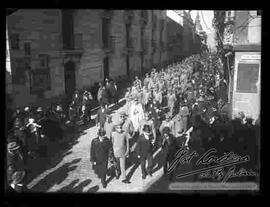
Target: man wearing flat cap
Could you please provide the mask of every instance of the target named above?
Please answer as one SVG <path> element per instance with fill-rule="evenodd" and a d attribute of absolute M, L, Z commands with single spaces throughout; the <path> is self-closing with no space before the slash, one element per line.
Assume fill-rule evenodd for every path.
<path fill-rule="evenodd" d="M 99 128 L 98 133 L 98 137 L 92 140 L 90 152 L 90 160 L 92 164 L 93 168 L 93 169 L 98 176 L 101 180 L 101 181 L 103 188 L 106 188 L 107 185 L 106 181 L 106 177 L 108 162 L 110 150 L 112 149 L 112 144 L 111 142 L 105 135 L 106 132 L 101 128 Z"/>

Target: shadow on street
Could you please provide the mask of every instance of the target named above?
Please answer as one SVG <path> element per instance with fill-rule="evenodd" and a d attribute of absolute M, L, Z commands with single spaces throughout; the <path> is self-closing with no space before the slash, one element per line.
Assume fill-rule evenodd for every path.
<path fill-rule="evenodd" d="M 59 184 L 65 180 L 69 173 L 70 172 L 76 169 L 77 167 L 77 166 L 73 164 L 79 163 L 81 159 L 74 159 L 74 160 L 70 162 L 65 164 L 57 169 L 46 176 L 41 180 L 34 186 L 29 190 L 36 192 L 45 192 L 47 191 L 56 184 Z"/>

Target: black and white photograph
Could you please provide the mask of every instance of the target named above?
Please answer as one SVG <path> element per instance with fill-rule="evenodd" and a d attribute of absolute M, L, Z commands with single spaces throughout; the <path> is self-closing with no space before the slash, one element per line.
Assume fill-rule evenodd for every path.
<path fill-rule="evenodd" d="M 89 9 L 91 8 L 71 9 L 56 8 L 52 9 L 34 9 L 6 8 L 6 26 L 5 131 L 5 192 L 9 194 L 60 193 L 106 194 L 111 193 L 165 193 L 190 194 L 198 192 L 236 191 L 247 192 L 260 192 L 261 166 L 260 158 L 261 140 L 261 32 L 262 10 L 167 10 Z"/>

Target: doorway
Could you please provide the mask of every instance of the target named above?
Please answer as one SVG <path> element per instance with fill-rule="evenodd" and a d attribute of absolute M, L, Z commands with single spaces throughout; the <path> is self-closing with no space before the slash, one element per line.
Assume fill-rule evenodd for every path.
<path fill-rule="evenodd" d="M 75 90 L 76 84 L 76 79 L 75 68 L 75 64 L 72 62 L 71 61 L 67 62 L 64 66 L 65 76 L 65 93 L 67 97 L 68 98 L 72 97 L 73 94 Z"/>

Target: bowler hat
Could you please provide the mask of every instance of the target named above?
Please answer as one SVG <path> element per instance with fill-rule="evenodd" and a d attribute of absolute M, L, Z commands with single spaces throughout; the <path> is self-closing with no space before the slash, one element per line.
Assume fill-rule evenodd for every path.
<path fill-rule="evenodd" d="M 7 144 L 9 145 L 7 147 L 9 148 L 7 149 L 11 151 L 19 149 L 21 147 L 16 143 L 18 142 L 11 142 Z"/>

